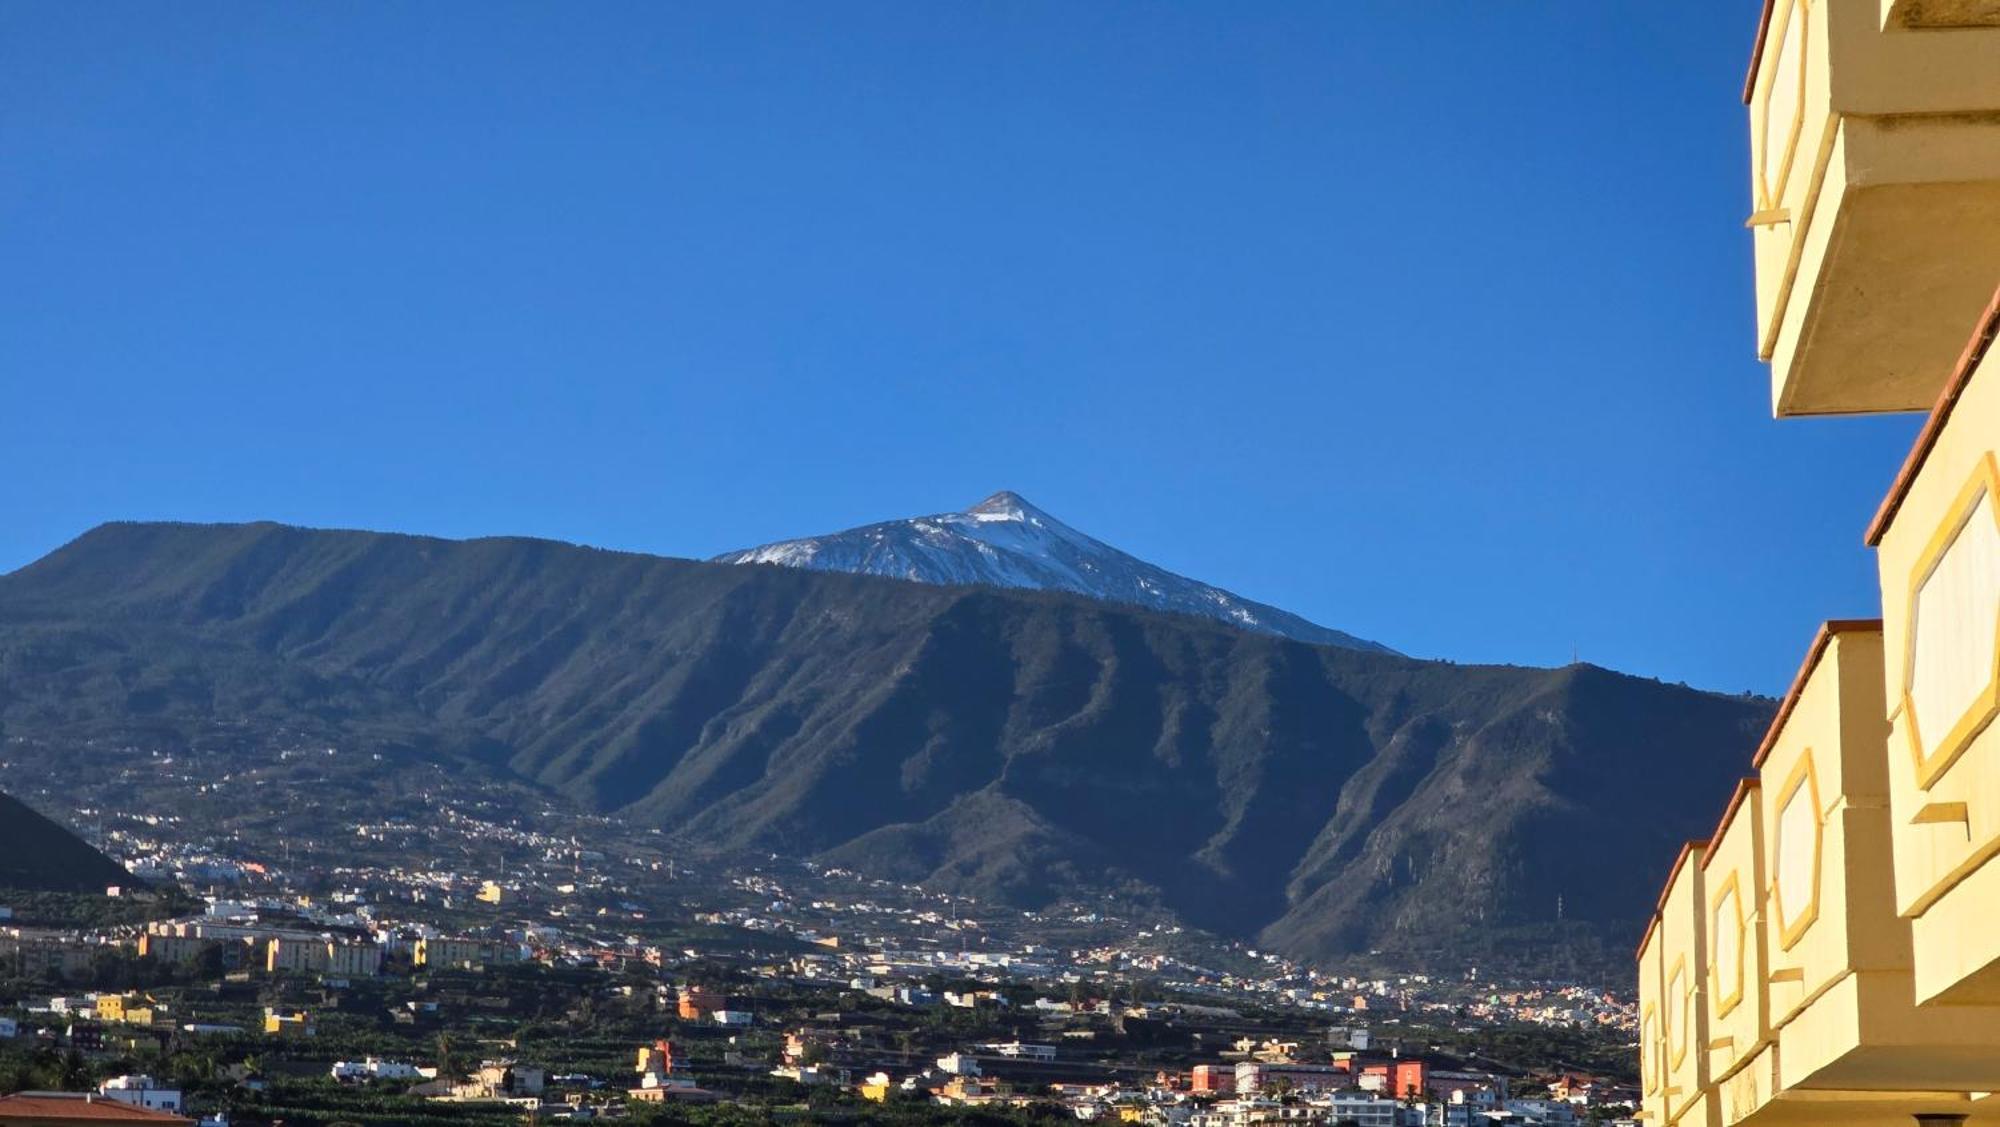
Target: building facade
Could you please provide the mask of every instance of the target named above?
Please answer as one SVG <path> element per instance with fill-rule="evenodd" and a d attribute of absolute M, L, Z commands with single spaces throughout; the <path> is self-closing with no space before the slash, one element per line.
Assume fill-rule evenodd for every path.
<path fill-rule="evenodd" d="M 2000 1121 L 2000 917 L 2000 614 L 2000 361 L 1989 358 L 2000 327 L 2000 5 L 1986 0 L 1765 0 L 1743 95 L 1750 126 L 1750 233 L 1756 276 L 1756 351 L 1771 364 L 1771 401 L 1777 417 L 1928 411 L 1928 417 L 1868 528 L 1855 533 L 1876 555 L 1880 618 L 1830 620 L 1817 633 L 1771 725 L 1712 835 L 1683 849 L 1639 950 L 1642 1099 L 1653 1127 Z"/>

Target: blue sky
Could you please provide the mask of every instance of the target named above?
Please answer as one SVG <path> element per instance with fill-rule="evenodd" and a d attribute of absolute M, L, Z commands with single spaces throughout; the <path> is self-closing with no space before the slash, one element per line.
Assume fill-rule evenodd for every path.
<path fill-rule="evenodd" d="M 684 556 L 968 504 L 1003 487 L 1142 557 L 1422 656 L 1555 665 L 1571 658 L 1728 691 L 1781 689 L 1820 618 L 1875 614 L 1874 572 L 1860 535 L 1917 426 L 1915 418 L 1774 422 L 1753 344 L 1741 79 L 1757 5 L 1753 4 L 1173 4 L 7 5 L 0 10 L 0 571 L 15 568 L 105 519 L 271 520 L 464 536 L 511 533 Z"/>

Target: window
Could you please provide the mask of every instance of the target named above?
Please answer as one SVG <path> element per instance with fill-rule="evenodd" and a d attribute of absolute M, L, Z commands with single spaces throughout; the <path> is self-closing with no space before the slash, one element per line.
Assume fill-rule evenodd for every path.
<path fill-rule="evenodd" d="M 1671 1067 L 1680 1067 L 1687 1054 L 1690 1028 L 1693 1023 L 1693 996 L 1686 971 L 1685 958 L 1677 961 L 1675 967 L 1666 984 L 1665 997 L 1666 1030 Z"/>
<path fill-rule="evenodd" d="M 1910 597 L 1904 707 L 1920 784 L 1929 787 L 1993 718 L 2000 699 L 1996 691 L 1996 630 L 2000 628 L 2000 511 L 1996 511 L 1993 462 L 1990 454 L 1955 504 L 1919 564 Z"/>
<path fill-rule="evenodd" d="M 1773 903 L 1784 949 L 1792 947 L 1817 917 L 1822 826 L 1816 777 L 1811 749 L 1807 749 L 1780 792 L 1776 819 Z"/>
<path fill-rule="evenodd" d="M 1712 947 L 1710 965 L 1716 1017 L 1726 1016 L 1740 1003 L 1744 992 L 1744 944 L 1745 924 L 1737 873 L 1731 872 L 1715 899 L 1710 928 Z"/>
<path fill-rule="evenodd" d="M 1790 175 L 1802 127 L 1805 101 L 1808 9 L 1803 1 L 1778 5 L 1773 17 L 1782 25 L 1766 61 L 1770 76 L 1765 85 L 1758 157 L 1762 208 L 1779 207 Z"/>
<path fill-rule="evenodd" d="M 1642 1084 L 1644 1094 L 1650 1096 L 1659 1090 L 1659 1074 L 1662 1061 L 1662 1047 L 1658 1016 L 1653 1006 L 1646 1006 L 1642 1012 L 1640 1031 Z"/>

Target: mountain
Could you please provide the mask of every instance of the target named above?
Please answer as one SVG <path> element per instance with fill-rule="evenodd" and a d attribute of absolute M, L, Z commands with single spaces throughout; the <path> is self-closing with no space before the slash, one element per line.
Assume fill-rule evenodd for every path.
<path fill-rule="evenodd" d="M 0 794 L 0 889 L 102 893 L 107 886 L 132 883 L 132 878 L 122 867 L 60 825 L 6 794 Z"/>
<path fill-rule="evenodd" d="M 1237 627 L 1311 643 L 1382 652 L 1390 649 L 1149 564 L 1072 528 L 1012 492 L 1002 491 L 963 511 L 878 523 L 827 535 L 779 542 L 716 556 L 713 563 L 761 564 L 879 576 L 942 585 L 976 585 L 1067 592 L 1160 611 L 1211 618 Z"/>
<path fill-rule="evenodd" d="M 916 584 L 836 573 L 673 560 L 510 538 L 465 541 L 255 525 L 108 524 L 0 581 L 0 719 L 11 737 L 55 742 L 114 767 L 123 748 L 183 747 L 215 730 L 272 749 L 307 733 L 349 746 L 454 758 L 709 845 L 780 851 L 1028 906 L 1111 891 L 1158 902 L 1196 924 L 1318 959 L 1371 950 L 1438 963 L 1597 949 L 1620 971 L 1651 907 L 1659 857 L 1708 829 L 1773 710 L 1770 700 L 1719 696 L 1579 665 L 1558 669 L 1463 666 L 1293 640 L 1061 593 Z"/>

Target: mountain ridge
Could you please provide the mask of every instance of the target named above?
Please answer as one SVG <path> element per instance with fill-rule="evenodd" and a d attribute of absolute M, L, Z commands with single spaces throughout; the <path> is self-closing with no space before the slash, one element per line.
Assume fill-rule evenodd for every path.
<path fill-rule="evenodd" d="M 0 580 L 0 723 L 90 753 L 143 740 L 175 748 L 217 724 L 455 756 L 567 794 L 588 806 L 713 845 L 791 853 L 1028 906 L 1100 888 L 1151 898 L 1196 924 L 1312 959 L 1378 950 L 1443 961 L 1517 953 L 1557 932 L 1613 951 L 1635 936 L 1650 906 L 1654 859 L 1711 824 L 1710 799 L 1736 777 L 1770 716 L 1773 702 L 1705 693 L 1596 669 L 1463 666 L 1297 641 L 1057 592 L 924 585 L 842 573 L 701 563 L 506 537 L 464 541 L 279 525 L 106 525 Z"/>
<path fill-rule="evenodd" d="M 12 796 L 0 792 L 0 889 L 39 891 L 103 893 L 108 886 L 134 883 L 125 869 L 65 827 Z"/>
<path fill-rule="evenodd" d="M 712 557 L 710 563 L 758 564 L 872 575 L 940 585 L 987 585 L 1011 589 L 1058 590 L 1156 610 L 1214 619 L 1241 628 L 1312 643 L 1394 653 L 1390 647 L 1311 622 L 1303 617 L 1148 563 L 1069 526 L 1010 490 L 1002 490 L 963 510 L 873 523 L 829 534 L 777 541 Z"/>

